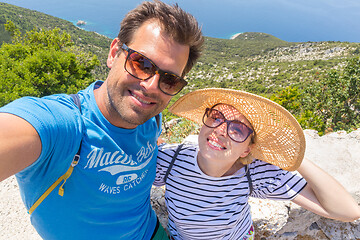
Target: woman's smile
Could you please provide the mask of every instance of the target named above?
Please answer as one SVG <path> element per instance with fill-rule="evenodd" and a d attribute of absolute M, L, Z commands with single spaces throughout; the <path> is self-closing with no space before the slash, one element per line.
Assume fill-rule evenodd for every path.
<path fill-rule="evenodd" d="M 218 140 L 212 138 L 208 138 L 207 141 L 210 148 L 217 150 L 224 150 L 227 148 L 223 146 L 217 141 Z"/>

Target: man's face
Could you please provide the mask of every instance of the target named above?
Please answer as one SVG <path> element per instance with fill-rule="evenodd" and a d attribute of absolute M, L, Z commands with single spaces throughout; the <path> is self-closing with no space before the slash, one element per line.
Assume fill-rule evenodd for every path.
<path fill-rule="evenodd" d="M 159 75 L 157 74 L 150 78 L 144 81 L 131 76 L 124 68 L 127 52 L 121 50 L 117 56 L 116 52 L 121 47 L 113 42 L 109 55 L 107 63 L 111 69 L 105 84 L 107 84 L 108 97 L 107 110 L 110 116 L 106 116 L 111 123 L 117 126 L 125 128 L 134 128 L 161 112 L 166 107 L 172 97 L 163 93 L 158 87 Z M 128 47 L 142 54 L 151 60 L 161 69 L 181 76 L 187 62 L 189 53 L 189 46 L 182 45 L 173 41 L 170 37 L 162 33 L 158 22 L 151 21 L 143 24 L 135 33 L 132 42 L 127 44 Z"/>

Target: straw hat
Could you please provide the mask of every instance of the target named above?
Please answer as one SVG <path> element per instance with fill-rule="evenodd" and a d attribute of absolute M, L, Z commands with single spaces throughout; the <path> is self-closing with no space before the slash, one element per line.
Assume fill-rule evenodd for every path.
<path fill-rule="evenodd" d="M 202 118 L 206 108 L 210 108 L 218 103 L 228 104 L 233 106 L 245 116 L 252 125 L 256 133 L 256 139 L 255 144 L 250 153 L 254 158 L 259 159 L 277 166 L 285 170 L 292 171 L 297 169 L 300 165 L 304 156 L 305 148 L 305 138 L 301 127 L 295 118 L 284 108 L 278 104 L 270 100 L 260 96 L 246 92 L 237 90 L 216 88 L 209 89 L 203 89 L 194 91 L 183 96 L 174 103 L 169 109 L 170 112 L 177 115 L 188 119 L 197 123 L 202 124 Z"/>

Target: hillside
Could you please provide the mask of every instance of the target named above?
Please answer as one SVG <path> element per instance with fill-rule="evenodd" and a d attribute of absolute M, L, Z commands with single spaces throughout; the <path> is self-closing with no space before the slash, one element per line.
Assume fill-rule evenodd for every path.
<path fill-rule="evenodd" d="M 360 52 L 360 43 L 338 42 L 320 42 L 292 43 L 283 41 L 267 34 L 265 38 L 259 37 L 263 33 L 248 33 L 252 38 L 246 38 L 246 32 L 241 37 L 231 40 L 208 38 L 206 40 L 204 55 L 196 66 L 189 74 L 188 79 L 190 83 L 188 89 L 191 90 L 209 86 L 218 87 L 226 87 L 246 90 L 257 94 L 270 95 L 290 85 L 302 88 L 313 81 L 323 78 L 330 69 L 342 69 L 347 59 L 359 56 Z"/>
<path fill-rule="evenodd" d="M 271 42 L 286 43 L 286 41 L 284 41 L 269 34 L 264 33 L 252 32 L 244 32 L 246 33 L 241 33 L 237 35 L 234 39 L 236 40 L 249 41 L 258 41 Z"/>
<path fill-rule="evenodd" d="M 338 42 L 308 42 L 304 43 L 292 42 L 287 42 L 265 33 L 248 32 L 240 34 L 234 39 L 221 39 L 206 37 L 203 56 L 187 77 L 189 84 L 181 94 L 195 89 L 207 87 L 224 87 L 247 90 L 251 92 L 268 96 L 288 86 L 295 86 L 302 88 L 315 80 L 320 79 L 331 69 L 341 69 L 347 59 L 360 55 L 360 43 Z M 99 80 L 105 78 L 107 70 L 105 63 L 111 39 L 93 32 L 85 31 L 75 26 L 71 22 L 35 11 L 0 2 L 0 41 L 8 42 L 11 38 L 4 30 L 3 24 L 8 20 L 12 21 L 23 31 L 30 30 L 34 28 L 45 29 L 57 27 L 69 33 L 75 43 L 83 48 L 96 54 L 102 64 L 96 71 L 96 76 Z M 174 97 L 175 101 L 179 96 Z"/>
<path fill-rule="evenodd" d="M 286 47 L 294 44 L 278 39 L 271 35 L 262 33 L 243 33 L 234 39 L 221 39 L 206 37 L 205 51 L 202 60 L 203 62 L 214 63 L 223 62 L 228 61 L 229 62 L 242 60 L 257 56 L 262 55 L 267 52 L 275 49 L 279 47 Z"/>
<path fill-rule="evenodd" d="M 102 65 L 97 70 L 97 78 L 102 79 L 106 76 L 106 59 L 111 41 L 108 37 L 100 35 L 98 33 L 86 31 L 75 26 L 71 22 L 55 17 L 36 11 L 19 7 L 9 4 L 0 2 L 0 45 L 4 42 L 10 42 L 10 37 L 9 33 L 5 31 L 4 25 L 8 19 L 11 21 L 23 32 L 35 29 L 52 29 L 56 27 L 67 32 L 72 36 L 72 40 L 80 47 L 97 55 Z"/>

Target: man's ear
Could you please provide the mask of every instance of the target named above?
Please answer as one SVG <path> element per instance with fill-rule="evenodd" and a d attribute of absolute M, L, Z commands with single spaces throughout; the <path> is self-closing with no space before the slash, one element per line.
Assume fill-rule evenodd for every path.
<path fill-rule="evenodd" d="M 109 52 L 107 60 L 107 65 L 110 69 L 111 68 L 114 61 L 117 55 L 119 48 L 119 40 L 120 39 L 117 38 L 113 39 L 112 43 L 111 43 Z"/>

